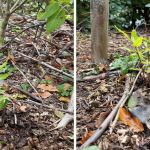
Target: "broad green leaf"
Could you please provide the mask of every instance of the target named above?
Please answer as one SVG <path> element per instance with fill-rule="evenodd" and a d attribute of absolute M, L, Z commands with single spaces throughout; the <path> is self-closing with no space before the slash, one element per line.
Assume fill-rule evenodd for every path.
<path fill-rule="evenodd" d="M 48 34 L 52 32 L 56 29 L 60 27 L 64 22 L 66 18 L 65 15 L 65 11 L 62 9 L 58 9 L 56 13 L 50 17 L 48 19 L 46 23 L 46 34 Z"/>
<path fill-rule="evenodd" d="M 46 8 L 44 13 L 40 12 L 38 13 L 37 18 L 38 20 L 42 20 L 47 18 L 53 15 L 59 8 L 59 4 L 57 3 L 53 3 L 49 5 L 48 4 L 47 8 Z"/>
<path fill-rule="evenodd" d="M 88 146 L 88 147 L 81 149 L 84 150 L 101 150 L 96 146 Z"/>
<path fill-rule="evenodd" d="M 6 79 L 9 75 L 11 73 L 6 73 L 8 74 L 4 74 L 0 75 L 0 80 L 2 80 Z"/>
<path fill-rule="evenodd" d="M 150 7 L 150 4 L 146 4 L 148 5 L 145 5 L 145 7 Z"/>
<path fill-rule="evenodd" d="M 131 38 L 132 42 L 133 42 L 138 39 L 138 37 L 136 31 L 137 30 L 132 30 L 131 34 Z"/>
<path fill-rule="evenodd" d="M 133 44 L 134 47 L 138 47 L 141 46 L 143 38 L 144 37 L 139 37 Z"/>
<path fill-rule="evenodd" d="M 1 111 L 4 107 L 5 109 L 5 107 L 9 101 L 11 101 L 8 97 L 4 96 L 2 97 L 0 97 L 0 109 Z"/>
<path fill-rule="evenodd" d="M 131 97 L 128 102 L 128 107 L 132 108 L 136 106 L 137 104 L 137 99 L 132 96 Z"/>
<path fill-rule="evenodd" d="M 131 52 L 134 52 L 135 54 L 135 51 L 126 47 L 119 47 L 125 49 Z"/>
<path fill-rule="evenodd" d="M 128 35 L 124 32 L 115 26 L 116 29 L 122 33 L 131 41 L 132 41 Z"/>
<path fill-rule="evenodd" d="M 150 50 L 150 48 L 146 48 L 146 49 L 142 51 L 146 51 L 146 52 Z"/>

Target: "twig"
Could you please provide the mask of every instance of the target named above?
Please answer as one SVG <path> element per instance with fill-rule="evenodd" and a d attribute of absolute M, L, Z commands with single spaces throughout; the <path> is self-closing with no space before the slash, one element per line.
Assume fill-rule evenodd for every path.
<path fill-rule="evenodd" d="M 61 128 L 67 127 L 66 126 L 67 124 L 74 119 L 74 116 L 72 114 L 68 114 L 66 113 L 65 115 L 57 126 L 56 129 Z M 71 111 L 73 114 L 74 110 L 74 90 L 71 97 L 71 100 L 68 107 L 68 111 Z"/>
<path fill-rule="evenodd" d="M 27 102 L 40 106 L 50 109 L 64 112 L 68 113 L 73 114 L 73 112 L 68 110 L 61 109 L 53 107 L 47 105 L 43 105 L 39 103 L 32 101 L 28 99 L 27 98 Z"/>
<path fill-rule="evenodd" d="M 43 22 L 35 25 L 30 26 L 27 28 L 23 30 L 16 35 L 7 43 L 1 47 L 0 46 L 0 50 L 1 50 L 10 44 L 14 39 L 25 31 L 31 28 L 32 28 L 46 24 L 46 21 Z"/>
<path fill-rule="evenodd" d="M 128 93 L 130 85 L 129 86 L 130 77 L 127 77 L 126 80 L 125 85 L 125 89 L 122 97 L 118 103 L 109 115 L 100 126 L 92 136 L 77 150 L 80 150 L 87 147 L 88 146 L 92 143 L 96 141 L 102 134 L 108 126 L 113 118 L 114 118 L 115 115 L 120 106 L 126 97 Z"/>
<path fill-rule="evenodd" d="M 39 63 L 40 64 L 45 66 L 60 73 L 69 77 L 73 79 L 75 78 L 71 75 L 62 71 L 62 70 L 57 69 L 52 66 L 49 65 L 43 62 L 41 62 L 35 59 L 30 57 L 30 56 L 25 55 L 19 52 L 16 53 L 18 53 L 25 57 L 29 58 Z"/>
<path fill-rule="evenodd" d="M 120 107 L 124 107 L 123 106 L 129 97 L 130 97 L 133 90 L 136 82 L 138 78 L 142 71 L 143 70 L 140 70 L 136 77 L 136 79 L 135 79 L 131 89 L 127 96 L 120 106 Z M 114 128 L 119 116 L 120 108 L 119 109 L 115 118 L 110 128 L 110 133 L 111 135 Z"/>
<path fill-rule="evenodd" d="M 11 59 L 12 64 L 17 68 L 26 80 L 34 90 L 37 94 L 40 100 L 43 101 L 40 96 L 38 92 L 37 91 L 30 82 L 21 70 L 16 66 L 12 60 Z"/>

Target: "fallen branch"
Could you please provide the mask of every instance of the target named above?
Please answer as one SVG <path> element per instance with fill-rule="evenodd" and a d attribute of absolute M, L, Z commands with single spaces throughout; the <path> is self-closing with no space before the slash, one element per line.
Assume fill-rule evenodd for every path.
<path fill-rule="evenodd" d="M 92 143 L 96 141 L 102 134 L 109 125 L 111 121 L 114 117 L 117 112 L 117 111 L 122 103 L 126 97 L 128 93 L 130 85 L 129 86 L 130 78 L 131 77 L 127 77 L 126 80 L 125 85 L 125 89 L 122 97 L 119 102 L 112 111 L 102 124 L 100 126 L 92 136 L 77 150 L 80 150 L 87 147 L 88 146 Z"/>
<path fill-rule="evenodd" d="M 120 70 L 116 71 L 115 71 L 103 73 L 96 75 L 87 76 L 83 78 L 79 77 L 76 78 L 77 83 L 78 82 L 89 81 L 93 80 L 102 79 L 102 80 L 106 78 L 108 78 L 113 75 L 121 72 Z"/>
<path fill-rule="evenodd" d="M 143 70 L 139 71 L 138 75 L 136 77 L 136 79 L 135 79 L 131 89 L 127 96 L 120 106 L 120 107 L 124 107 L 123 106 L 129 97 L 130 97 L 133 90 L 136 82 L 138 78 L 142 71 Z M 113 130 L 118 119 L 119 115 L 120 108 L 119 108 L 118 112 L 110 128 L 110 134 L 111 134 Z"/>
<path fill-rule="evenodd" d="M 27 102 L 40 106 L 50 109 L 54 110 L 54 111 L 58 110 L 56 111 L 60 111 L 72 114 L 74 113 L 71 111 L 58 108 L 52 107 L 53 106 L 43 105 L 42 104 L 29 100 L 28 98 Z"/>
<path fill-rule="evenodd" d="M 74 119 L 74 115 L 72 114 L 70 114 L 66 113 L 65 115 L 59 123 L 56 128 L 57 129 L 62 127 L 62 128 L 66 127 L 67 124 Z M 74 110 L 74 90 L 71 97 L 71 100 L 68 106 L 68 109 L 67 110 L 72 112 L 73 114 Z"/>
<path fill-rule="evenodd" d="M 32 94 L 18 87 L 14 86 L 14 83 L 10 80 L 7 82 L 14 88 L 18 90 L 28 96 L 34 99 L 39 102 L 44 103 L 42 104 L 47 104 L 49 103 L 45 101 L 40 99 L 39 97 L 35 96 Z"/>
<path fill-rule="evenodd" d="M 60 73 L 69 77 L 73 79 L 75 78 L 73 76 L 69 74 L 64 72 L 64 71 L 57 69 L 54 67 L 47 64 L 43 62 L 41 62 L 29 56 L 23 54 L 19 52 L 18 53 L 25 57 L 29 58 L 39 63 L 40 64 L 45 66 Z"/>

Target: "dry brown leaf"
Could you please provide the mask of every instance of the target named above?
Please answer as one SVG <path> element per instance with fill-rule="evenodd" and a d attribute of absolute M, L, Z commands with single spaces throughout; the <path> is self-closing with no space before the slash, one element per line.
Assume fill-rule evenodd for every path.
<path fill-rule="evenodd" d="M 3 84 L 3 90 L 6 91 L 4 92 L 9 91 L 9 84 Z"/>
<path fill-rule="evenodd" d="M 69 87 L 73 86 L 72 85 L 68 83 L 63 83 L 65 84 L 64 89 L 64 90 L 68 90 L 69 88 Z"/>
<path fill-rule="evenodd" d="M 21 106 L 20 109 L 21 111 L 26 112 L 26 110 L 24 110 L 28 107 L 26 106 Z"/>
<path fill-rule="evenodd" d="M 123 77 L 119 78 L 119 83 L 121 83 L 125 78 L 125 77 L 129 77 L 126 75 L 123 76 Z"/>
<path fill-rule="evenodd" d="M 50 97 L 52 94 L 48 92 L 38 92 L 41 97 L 44 98 Z M 36 96 L 39 94 L 35 93 L 31 93 Z"/>
<path fill-rule="evenodd" d="M 64 97 L 60 97 L 60 99 L 59 100 L 64 102 L 68 102 L 69 104 L 70 100 L 70 99 Z"/>
<path fill-rule="evenodd" d="M 44 90 L 51 91 L 58 91 L 56 87 L 57 86 L 50 85 L 46 86 L 46 84 L 39 84 L 37 88 L 40 88 Z"/>
<path fill-rule="evenodd" d="M 97 130 L 93 130 L 95 131 L 92 131 L 88 133 L 87 132 L 83 133 L 81 141 L 78 143 L 82 144 L 86 142 L 95 132 Z"/>
<path fill-rule="evenodd" d="M 98 120 L 95 122 L 95 125 L 98 129 L 99 127 L 107 117 L 110 113 L 107 111 L 108 112 L 104 112 L 100 113 Z"/>
<path fill-rule="evenodd" d="M 132 118 L 131 114 L 125 109 L 121 107 L 120 108 L 120 119 L 124 124 L 128 125 L 128 121 Z"/>
<path fill-rule="evenodd" d="M 48 80 L 50 80 L 52 79 L 48 76 L 43 77 Z"/>
<path fill-rule="evenodd" d="M 125 124 L 131 126 L 129 127 L 133 127 L 133 131 L 136 132 L 142 132 L 144 129 L 143 125 L 140 121 L 140 119 L 136 118 L 132 118 L 131 114 L 126 110 L 125 109 L 121 107 L 120 110 L 120 120 Z"/>

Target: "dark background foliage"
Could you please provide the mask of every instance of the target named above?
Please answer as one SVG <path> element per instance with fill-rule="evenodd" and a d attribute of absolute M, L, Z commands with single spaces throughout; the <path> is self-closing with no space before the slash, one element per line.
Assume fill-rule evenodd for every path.
<path fill-rule="evenodd" d="M 143 1 L 135 0 L 129 0 L 125 1 L 121 0 L 109 0 L 109 22 L 110 28 L 115 25 L 122 29 L 132 29 L 136 27 L 136 25 L 140 24 L 145 21 L 144 20 L 144 18 L 147 23 L 150 23 L 150 7 L 145 7 L 145 5 L 150 3 L 150 1 L 148 0 L 141 0 Z M 90 26 L 90 0 L 77 0 L 77 24 L 78 29 L 82 26 Z"/>

